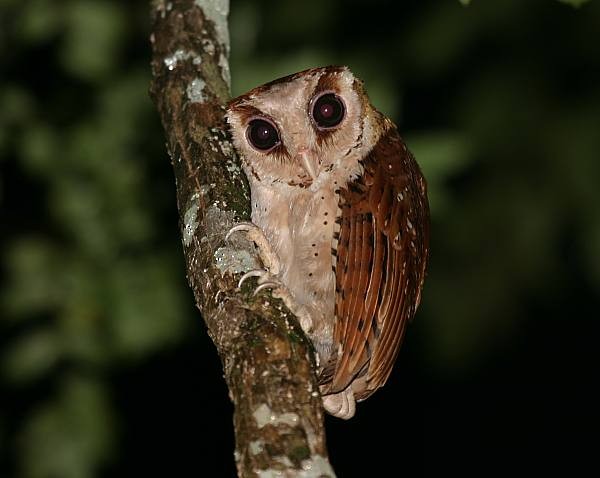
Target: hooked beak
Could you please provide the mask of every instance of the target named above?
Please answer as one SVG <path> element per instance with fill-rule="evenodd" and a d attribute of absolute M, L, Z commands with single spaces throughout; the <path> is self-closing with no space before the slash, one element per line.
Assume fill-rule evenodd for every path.
<path fill-rule="evenodd" d="M 319 162 L 317 157 L 312 151 L 307 148 L 298 149 L 297 158 L 300 163 L 312 179 L 312 180 L 316 180 L 319 173 Z"/>

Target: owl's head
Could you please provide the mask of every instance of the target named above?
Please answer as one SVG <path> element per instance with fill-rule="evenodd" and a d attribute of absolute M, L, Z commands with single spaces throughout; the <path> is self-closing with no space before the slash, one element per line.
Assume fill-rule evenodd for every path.
<path fill-rule="evenodd" d="M 354 77 L 347 67 L 330 66 L 308 70 L 270 82 L 230 101 L 227 110 L 227 120 L 230 125 L 234 143 L 244 165 L 256 179 L 270 183 L 279 182 L 294 185 L 306 186 L 317 180 L 322 173 L 364 157 L 378 138 L 381 116 L 370 104 L 362 86 L 362 82 Z"/>

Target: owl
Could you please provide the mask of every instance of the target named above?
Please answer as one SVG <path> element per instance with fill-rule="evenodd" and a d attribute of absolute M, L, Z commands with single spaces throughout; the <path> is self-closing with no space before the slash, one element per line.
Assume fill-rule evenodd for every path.
<path fill-rule="evenodd" d="M 325 411 L 346 420 L 354 415 L 356 402 L 367 398 L 387 381 L 398 353 L 407 324 L 413 317 L 420 301 L 429 251 L 429 211 L 425 180 L 416 161 L 405 145 L 393 123 L 371 105 L 361 82 L 347 67 L 329 66 L 306 70 L 268 83 L 230 101 L 226 115 L 235 147 L 240 156 L 251 190 L 251 223 L 237 224 L 228 235 L 242 230 L 258 247 L 265 268 L 245 273 L 239 285 L 251 277 L 258 277 L 257 291 L 269 287 L 299 319 L 302 328 L 313 344 L 317 358 L 317 374 Z"/>

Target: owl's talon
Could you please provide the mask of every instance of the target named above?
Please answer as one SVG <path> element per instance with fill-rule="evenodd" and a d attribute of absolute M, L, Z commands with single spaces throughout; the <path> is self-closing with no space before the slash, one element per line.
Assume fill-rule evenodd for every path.
<path fill-rule="evenodd" d="M 258 229 L 258 227 L 254 224 L 250 222 L 240 222 L 231 228 L 227 233 L 225 237 L 226 242 L 230 238 L 233 233 L 241 231 L 248 232 L 254 229 Z"/>
<path fill-rule="evenodd" d="M 284 287 L 282 283 L 275 277 L 273 276 L 267 271 L 263 269 L 255 269 L 245 273 L 240 279 L 238 283 L 238 288 L 241 288 L 242 284 L 248 279 L 252 277 L 258 277 L 258 285 L 252 294 L 255 296 L 261 291 L 268 288 L 277 289 Z"/>
<path fill-rule="evenodd" d="M 308 333 L 312 329 L 313 321 L 311 316 L 304 306 L 299 305 L 285 285 L 275 276 L 268 271 L 260 269 L 256 269 L 247 272 L 242 276 L 238 284 L 238 289 L 248 279 L 252 277 L 258 277 L 258 285 L 252 294 L 255 296 L 263 290 L 268 288 L 272 289 L 272 296 L 282 300 L 289 309 L 298 317 L 301 326 L 304 331 Z"/>
<path fill-rule="evenodd" d="M 241 288 L 242 284 L 248 279 L 252 277 L 258 277 L 260 278 L 266 274 L 268 274 L 268 272 L 263 269 L 255 269 L 247 272 L 241 277 L 238 283 L 237 288 Z"/>
<path fill-rule="evenodd" d="M 264 282 L 257 287 L 252 295 L 256 295 L 262 290 L 269 288 L 275 289 L 281 287 L 281 284 L 277 282 Z"/>

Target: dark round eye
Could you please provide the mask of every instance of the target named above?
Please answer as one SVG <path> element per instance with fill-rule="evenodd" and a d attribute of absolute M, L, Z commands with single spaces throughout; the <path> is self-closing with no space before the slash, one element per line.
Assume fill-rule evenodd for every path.
<path fill-rule="evenodd" d="M 324 129 L 332 128 L 340 124 L 345 115 L 345 109 L 344 104 L 340 97 L 333 93 L 326 93 L 316 99 L 313 105 L 311 113 L 313 119 L 318 127 Z"/>
<path fill-rule="evenodd" d="M 265 152 L 270 150 L 280 143 L 280 138 L 276 127 L 269 121 L 262 119 L 254 119 L 249 122 L 246 134 L 247 134 L 247 138 L 251 145 L 258 150 Z"/>

